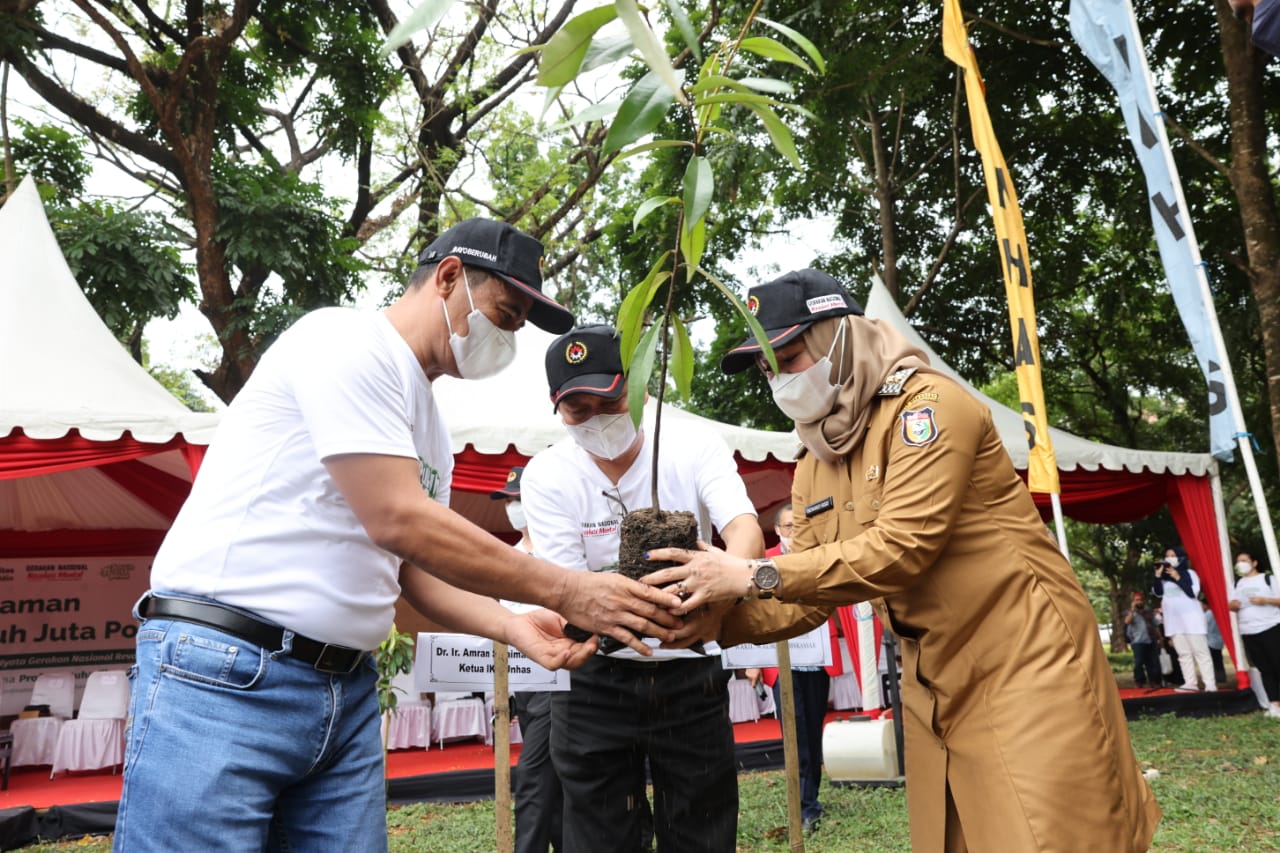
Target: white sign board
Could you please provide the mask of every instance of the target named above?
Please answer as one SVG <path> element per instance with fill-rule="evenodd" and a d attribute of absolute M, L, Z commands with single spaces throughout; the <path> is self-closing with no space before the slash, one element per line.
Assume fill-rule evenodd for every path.
<path fill-rule="evenodd" d="M 414 671 L 415 688 L 420 692 L 467 692 L 490 691 L 494 689 L 493 641 L 466 633 L 418 633 Z M 515 648 L 508 648 L 508 684 L 510 692 L 568 691 L 570 673 L 566 670 L 551 671 L 538 664 Z"/>
<path fill-rule="evenodd" d="M 829 639 L 829 627 L 824 623 L 808 632 L 790 639 L 788 643 L 792 667 L 803 666 L 832 666 L 831 645 Z M 778 667 L 775 643 L 761 645 L 743 644 L 726 649 L 722 653 L 722 667 L 728 669 Z"/>

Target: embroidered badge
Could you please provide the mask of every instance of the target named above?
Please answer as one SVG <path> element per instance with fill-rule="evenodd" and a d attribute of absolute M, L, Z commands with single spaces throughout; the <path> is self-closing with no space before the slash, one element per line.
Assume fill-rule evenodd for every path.
<path fill-rule="evenodd" d="M 930 407 L 926 407 L 916 410 L 906 410 L 902 412 L 902 439 L 906 445 L 920 447 L 933 443 L 939 435 L 939 430 L 934 417 L 934 409 Z"/>
<path fill-rule="evenodd" d="M 866 481 L 873 481 L 879 477 L 880 468 L 879 465 L 870 465 L 866 472 Z"/>
<path fill-rule="evenodd" d="M 513 469 L 508 473 L 506 482 L 509 483 L 513 482 L 518 477 L 517 471 Z"/>
<path fill-rule="evenodd" d="M 567 346 L 565 352 L 565 358 L 567 363 L 577 365 L 586 359 L 588 352 L 586 345 L 579 341 L 572 341 Z"/>
<path fill-rule="evenodd" d="M 940 395 L 936 392 L 929 392 L 920 392 L 914 395 L 907 401 L 907 405 L 911 405 L 917 402 L 924 400 L 932 402 L 937 402 Z"/>
<path fill-rule="evenodd" d="M 832 509 L 834 505 L 833 497 L 828 497 L 820 501 L 806 506 L 804 511 L 806 518 L 810 518 Z"/>
<path fill-rule="evenodd" d="M 903 386 L 908 379 L 916 372 L 917 368 L 911 367 L 896 371 L 888 376 L 878 391 L 876 396 L 896 396 L 902 393 Z"/>
<path fill-rule="evenodd" d="M 760 305 L 758 297 L 755 294 L 748 297 L 747 308 L 752 315 L 758 314 Z"/>

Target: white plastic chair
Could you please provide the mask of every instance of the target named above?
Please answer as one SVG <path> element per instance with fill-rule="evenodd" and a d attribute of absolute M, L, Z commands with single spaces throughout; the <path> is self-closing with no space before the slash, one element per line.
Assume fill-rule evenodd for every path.
<path fill-rule="evenodd" d="M 417 748 L 429 747 L 431 740 L 431 726 L 432 704 L 421 698 L 414 684 L 413 672 L 397 674 L 392 680 L 392 689 L 396 692 L 397 702 L 395 708 L 389 710 L 385 716 L 388 749 Z"/>
<path fill-rule="evenodd" d="M 13 738 L 12 766 L 18 766 L 52 764 L 57 740 L 64 721 L 72 716 L 74 701 L 74 676 L 68 672 L 46 672 L 37 677 L 28 705 L 48 705 L 51 716 L 15 720 L 9 725 Z"/>
<path fill-rule="evenodd" d="M 124 670 L 105 670 L 92 673 L 86 683 L 77 718 L 64 723 L 59 732 L 52 760 L 51 778 L 60 772 L 93 770 L 109 767 L 113 769 L 123 763 L 124 747 L 124 729 L 129 700 L 129 680 Z"/>

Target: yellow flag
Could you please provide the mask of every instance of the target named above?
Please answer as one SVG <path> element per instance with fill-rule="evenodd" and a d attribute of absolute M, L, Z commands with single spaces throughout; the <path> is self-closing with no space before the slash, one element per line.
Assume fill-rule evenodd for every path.
<path fill-rule="evenodd" d="M 1031 491 L 1058 494 L 1060 489 L 1056 459 L 1049 434 L 1042 384 L 1029 254 L 1022 217 L 1008 169 L 992 127 L 985 100 L 984 85 L 968 39 L 959 0 L 943 0 L 943 43 L 945 55 L 962 68 L 975 145 L 980 153 L 999 246 L 1013 335 L 1016 377 L 1029 449 L 1028 485 Z"/>

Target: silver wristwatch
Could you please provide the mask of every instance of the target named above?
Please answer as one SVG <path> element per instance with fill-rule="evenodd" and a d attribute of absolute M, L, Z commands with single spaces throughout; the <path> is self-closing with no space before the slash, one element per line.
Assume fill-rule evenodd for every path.
<path fill-rule="evenodd" d="M 780 583 L 780 573 L 772 559 L 768 558 L 751 560 L 750 565 L 752 572 L 752 584 L 756 591 L 756 597 L 762 599 L 773 598 Z"/>

